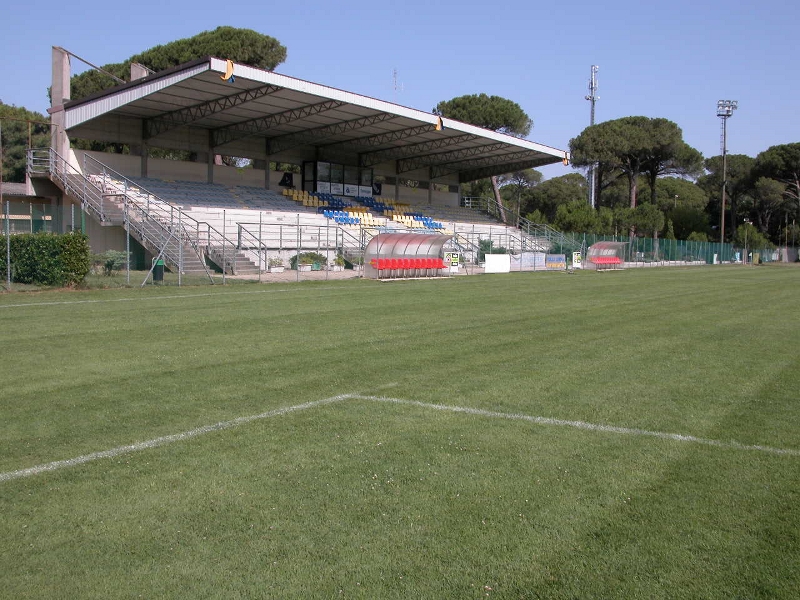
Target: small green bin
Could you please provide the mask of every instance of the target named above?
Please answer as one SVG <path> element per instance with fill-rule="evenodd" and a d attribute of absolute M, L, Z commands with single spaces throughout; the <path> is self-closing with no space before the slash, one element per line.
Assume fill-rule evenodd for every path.
<path fill-rule="evenodd" d="M 164 276 L 164 272 L 165 264 L 163 259 L 158 259 L 155 263 L 153 269 L 153 282 L 163 282 Z"/>

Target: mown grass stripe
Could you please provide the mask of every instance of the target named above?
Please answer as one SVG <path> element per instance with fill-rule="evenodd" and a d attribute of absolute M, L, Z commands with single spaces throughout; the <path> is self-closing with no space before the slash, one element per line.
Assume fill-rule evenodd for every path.
<path fill-rule="evenodd" d="M 166 296 L 143 296 L 112 299 L 76 300 L 64 301 L 50 301 L 23 303 L 16 304 L 0 305 L 0 309 L 7 308 L 20 308 L 42 306 L 77 305 L 84 304 L 100 304 L 126 302 L 184 299 L 191 299 L 195 298 L 240 295 L 266 294 L 277 293 L 286 293 L 294 290 L 290 288 L 282 288 L 280 289 L 272 289 L 229 292 L 207 293 L 191 293 Z"/>

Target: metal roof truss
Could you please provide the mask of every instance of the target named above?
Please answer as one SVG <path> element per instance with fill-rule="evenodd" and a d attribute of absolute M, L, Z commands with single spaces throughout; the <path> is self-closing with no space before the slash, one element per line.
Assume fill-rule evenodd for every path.
<path fill-rule="evenodd" d="M 143 129 L 143 138 L 149 139 L 176 128 L 193 123 L 211 115 L 221 113 L 234 107 L 280 91 L 283 89 L 272 85 L 267 85 L 258 88 L 246 90 L 232 95 L 212 100 L 181 109 L 176 110 L 159 117 L 144 120 Z"/>

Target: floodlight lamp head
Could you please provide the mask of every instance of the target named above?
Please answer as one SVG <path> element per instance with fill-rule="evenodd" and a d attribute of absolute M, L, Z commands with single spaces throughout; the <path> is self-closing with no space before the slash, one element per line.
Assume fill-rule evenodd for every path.
<path fill-rule="evenodd" d="M 719 117 L 726 118 L 732 116 L 734 110 L 738 109 L 738 101 L 734 100 L 719 100 L 717 103 L 717 116 Z"/>

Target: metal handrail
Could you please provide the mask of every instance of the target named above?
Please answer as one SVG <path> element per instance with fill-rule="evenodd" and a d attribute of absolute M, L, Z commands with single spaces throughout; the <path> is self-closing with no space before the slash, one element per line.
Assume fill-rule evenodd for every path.
<path fill-rule="evenodd" d="M 101 176 L 104 182 L 115 178 L 123 185 L 123 192 L 129 201 L 141 209 L 145 218 L 153 219 L 166 225 L 167 231 L 180 226 L 183 230 L 182 241 L 188 242 L 194 251 L 202 258 L 202 252 L 213 253 L 224 258 L 225 265 L 219 265 L 224 268 L 230 265 L 232 269 L 234 261 L 229 262 L 226 258 L 235 256 L 237 245 L 208 223 L 196 220 L 180 208 L 167 201 L 91 156 L 84 154 L 84 172 L 86 176 L 95 175 Z"/>
<path fill-rule="evenodd" d="M 527 247 L 536 250 L 542 250 L 542 245 L 539 240 L 545 239 L 550 247 L 557 245 L 570 248 L 582 248 L 582 244 L 546 224 L 537 224 L 501 205 L 494 198 L 476 197 L 466 197 L 461 200 L 465 207 L 481 210 L 496 218 L 501 219 L 503 212 L 511 217 L 512 222 L 518 223 L 519 237 L 509 235 L 509 239 L 519 243 L 519 247 L 524 251 Z"/>
<path fill-rule="evenodd" d="M 212 243 L 233 247 L 233 244 L 207 223 L 197 221 L 179 208 L 164 200 L 91 156 L 84 155 L 83 171 L 79 170 L 62 157 L 52 148 L 28 150 L 28 167 L 30 173 L 46 173 L 62 185 L 65 192 L 79 199 L 84 210 L 95 215 L 100 222 L 113 222 L 111 209 L 117 208 L 121 225 L 127 221 L 128 228 L 144 243 L 148 244 L 162 255 L 166 261 L 180 268 L 182 264 L 182 246 L 187 243 L 197 255 L 210 278 L 203 255 Z M 116 202 L 105 200 L 116 197 Z M 123 203 L 124 214 L 118 203 Z"/>
<path fill-rule="evenodd" d="M 48 174 L 62 185 L 65 192 L 81 200 L 82 207 L 85 211 L 93 214 L 102 222 L 107 222 L 111 220 L 106 211 L 105 197 L 99 189 L 92 185 L 87 185 L 87 181 L 82 173 L 51 148 L 45 149 L 29 149 L 28 154 L 28 168 L 30 173 Z M 79 186 L 75 181 L 81 181 Z"/>

